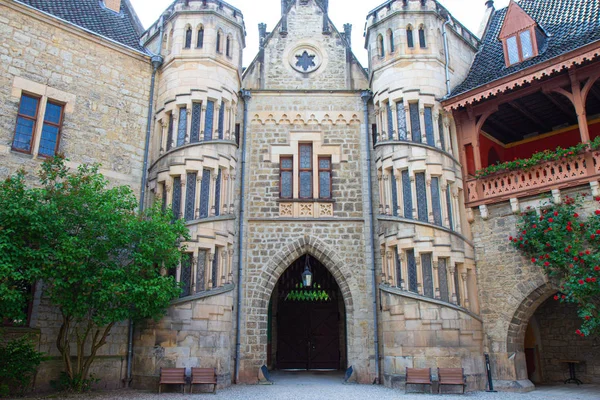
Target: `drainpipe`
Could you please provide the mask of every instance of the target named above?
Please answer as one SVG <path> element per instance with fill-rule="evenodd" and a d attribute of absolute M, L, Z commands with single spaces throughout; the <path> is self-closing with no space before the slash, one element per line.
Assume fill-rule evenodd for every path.
<path fill-rule="evenodd" d="M 241 161 L 241 182 L 240 207 L 238 241 L 238 275 L 237 294 L 236 337 L 235 362 L 235 369 L 234 374 L 235 384 L 239 383 L 241 337 L 242 297 L 242 282 L 243 270 L 242 266 L 243 254 L 243 245 L 245 205 L 245 181 L 246 159 L 247 130 L 248 112 L 248 104 L 251 98 L 251 91 L 242 89 L 241 94 L 244 100 L 243 125 L 243 135 Z"/>
<path fill-rule="evenodd" d="M 147 126 L 145 142 L 145 146 L 140 195 L 139 208 L 140 215 L 144 211 L 146 188 L 147 171 L 148 165 L 152 118 L 153 114 L 155 83 L 156 74 L 163 62 L 163 58 L 160 54 L 162 49 L 164 19 L 161 17 L 160 37 L 158 54 L 151 57 L 151 62 L 153 70 L 152 72 L 150 88 L 150 94 L 148 106 L 147 122 Z M 133 340 L 134 324 L 132 319 L 129 319 L 128 344 L 127 363 L 126 384 L 127 388 L 131 386 L 132 378 L 133 344 Z"/>
<path fill-rule="evenodd" d="M 375 379 L 374 384 L 378 384 L 380 375 L 379 345 L 377 295 L 376 272 L 375 245 L 374 239 L 375 229 L 373 206 L 372 180 L 371 171 L 372 173 L 369 127 L 368 101 L 371 99 L 372 95 L 370 91 L 363 91 L 361 94 L 364 104 L 364 111 L 365 143 L 367 147 L 367 159 L 368 197 L 368 202 L 369 220 L 371 231 L 370 239 L 371 253 L 372 287 L 373 302 L 372 300 L 374 322 L 373 323 L 375 359 Z"/>
<path fill-rule="evenodd" d="M 451 93 L 450 81 L 449 62 L 449 49 L 447 31 L 447 25 L 453 22 L 451 18 L 448 14 L 447 18 L 442 27 L 444 47 L 445 59 L 445 69 L 446 85 L 447 95 L 449 96 Z"/>

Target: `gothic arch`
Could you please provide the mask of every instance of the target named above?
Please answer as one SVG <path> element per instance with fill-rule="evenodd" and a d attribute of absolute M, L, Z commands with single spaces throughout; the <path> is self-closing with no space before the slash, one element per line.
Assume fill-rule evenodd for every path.
<path fill-rule="evenodd" d="M 540 277 L 529 283 L 521 283 L 519 288 L 523 293 L 526 286 L 535 287 L 522 301 L 515 311 L 508 327 L 506 343 L 508 353 L 519 352 L 523 352 L 525 335 L 529 321 L 539 306 L 551 296 L 557 292 L 557 288 L 551 283 L 546 281 L 543 277 Z"/>

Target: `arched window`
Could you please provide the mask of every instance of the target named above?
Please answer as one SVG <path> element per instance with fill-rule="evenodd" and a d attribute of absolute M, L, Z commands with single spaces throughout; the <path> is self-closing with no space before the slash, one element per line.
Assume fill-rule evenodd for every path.
<path fill-rule="evenodd" d="M 203 47 L 204 35 L 204 30 L 203 26 L 201 26 L 198 28 L 197 37 L 197 42 L 196 46 L 197 48 L 201 48 Z"/>
<path fill-rule="evenodd" d="M 392 30 L 390 29 L 388 29 L 387 36 L 388 36 L 389 46 L 389 52 L 392 53 L 395 51 L 394 39 L 394 35 Z"/>
<path fill-rule="evenodd" d="M 216 50 L 219 54 L 221 51 L 221 42 L 222 34 L 220 30 L 217 32 L 216 45 Z"/>
<path fill-rule="evenodd" d="M 380 34 L 377 39 L 377 50 L 379 57 L 382 57 L 382 59 L 385 55 L 384 44 L 383 36 Z"/>
<path fill-rule="evenodd" d="M 422 24 L 419 28 L 419 40 L 420 48 L 426 48 L 426 43 L 424 26 Z"/>
<path fill-rule="evenodd" d="M 189 27 L 186 29 L 185 36 L 185 43 L 184 48 L 187 49 L 191 48 L 192 36 L 192 29 L 193 28 Z"/>
<path fill-rule="evenodd" d="M 226 55 L 229 57 L 231 57 L 231 53 L 232 41 L 231 35 L 228 35 L 227 39 L 226 37 Z"/>
<path fill-rule="evenodd" d="M 407 36 L 407 44 L 409 48 L 414 48 L 414 43 L 413 30 L 412 26 L 409 25 L 406 30 Z"/>

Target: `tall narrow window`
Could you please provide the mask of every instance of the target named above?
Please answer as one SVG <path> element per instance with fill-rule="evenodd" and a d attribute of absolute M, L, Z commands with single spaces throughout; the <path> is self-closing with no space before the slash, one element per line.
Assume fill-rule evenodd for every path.
<path fill-rule="evenodd" d="M 23 94 L 20 103 L 17 118 L 16 128 L 12 148 L 15 150 L 27 153 L 30 153 L 32 149 L 32 144 L 36 123 L 40 99 L 32 96 Z"/>
<path fill-rule="evenodd" d="M 226 40 L 226 55 L 229 57 L 231 57 L 231 41 L 232 41 L 230 36 L 228 36 Z"/>
<path fill-rule="evenodd" d="M 299 198 L 304 199 L 313 198 L 313 175 L 312 168 L 313 170 L 312 161 L 312 144 L 299 144 L 299 181 L 300 187 L 299 194 Z"/>
<path fill-rule="evenodd" d="M 172 206 L 173 216 L 175 220 L 179 219 L 181 216 L 181 196 L 182 192 L 181 181 L 181 177 L 174 177 L 173 184 L 173 195 Z"/>
<path fill-rule="evenodd" d="M 241 142 L 241 125 L 240 123 L 236 123 L 235 126 L 235 137 L 238 148 Z"/>
<path fill-rule="evenodd" d="M 446 150 L 445 139 L 445 135 L 443 117 L 443 115 L 440 111 L 438 119 L 438 127 L 440 142 L 442 150 Z"/>
<path fill-rule="evenodd" d="M 418 220 L 424 222 L 428 222 L 428 210 L 427 201 L 426 184 L 425 173 L 416 173 L 415 176 L 416 188 L 417 202 Z"/>
<path fill-rule="evenodd" d="M 225 103 L 226 102 L 222 101 L 220 106 L 218 120 L 218 138 L 223 140 L 224 136 L 224 123 L 225 107 Z"/>
<path fill-rule="evenodd" d="M 191 295 L 192 284 L 193 260 L 193 253 L 182 253 L 181 263 L 180 280 L 182 291 L 180 297 L 185 297 Z"/>
<path fill-rule="evenodd" d="M 438 261 L 438 278 L 440 294 L 440 299 L 446 302 L 449 302 L 448 277 L 447 279 L 447 259 L 441 257 Z"/>
<path fill-rule="evenodd" d="M 197 42 L 196 46 L 197 48 L 201 48 L 203 47 L 204 37 L 204 28 L 202 27 L 200 27 L 197 34 Z"/>
<path fill-rule="evenodd" d="M 529 30 L 525 30 L 519 34 L 521 43 L 522 55 L 523 60 L 530 58 L 534 56 L 533 48 L 533 44 L 531 36 L 531 31 Z"/>
<path fill-rule="evenodd" d="M 423 26 L 422 25 L 419 29 L 419 42 L 420 48 L 426 48 L 426 44 L 425 31 Z"/>
<path fill-rule="evenodd" d="M 220 215 L 221 197 L 221 187 L 222 175 L 222 171 L 223 170 L 219 169 L 217 174 L 217 178 L 215 184 L 215 201 L 214 205 L 215 211 L 215 216 L 219 216 Z"/>
<path fill-rule="evenodd" d="M 459 305 L 461 304 L 460 287 L 459 276 L 459 272 L 457 267 L 455 265 L 454 282 L 456 298 L 456 304 Z"/>
<path fill-rule="evenodd" d="M 449 183 L 447 186 L 446 194 L 447 212 L 448 212 L 449 228 L 452 230 L 454 230 L 453 218 L 453 214 L 451 196 L 452 196 L 451 191 L 451 187 Z"/>
<path fill-rule="evenodd" d="M 192 120 L 190 138 L 190 143 L 195 143 L 199 141 L 200 137 L 201 111 L 202 113 L 202 103 L 198 102 L 194 102 L 192 106 Z"/>
<path fill-rule="evenodd" d="M 396 273 L 396 286 L 398 287 L 402 287 L 403 276 L 402 275 L 402 266 L 400 257 L 399 252 L 397 247 L 395 247 L 394 249 L 393 247 L 394 254 Z"/>
<path fill-rule="evenodd" d="M 39 154 L 41 155 L 50 157 L 55 155 L 58 149 L 63 119 L 63 114 L 64 106 L 53 102 L 47 102 L 42 130 L 39 149 Z"/>
<path fill-rule="evenodd" d="M 403 198 L 404 206 L 404 218 L 413 219 L 412 191 L 411 187 L 411 183 L 408 170 L 403 170 L 402 173 Z"/>
<path fill-rule="evenodd" d="M 426 135 L 427 144 L 431 146 L 435 146 L 435 140 L 433 122 L 433 118 L 432 107 L 425 107 L 424 110 L 425 129 Z"/>
<path fill-rule="evenodd" d="M 432 263 L 432 253 L 425 253 L 421 255 L 421 261 L 423 281 L 423 294 L 428 297 L 433 298 L 434 296 L 433 282 Z"/>
<path fill-rule="evenodd" d="M 512 36 L 507 39 L 506 44 L 507 42 L 507 54 L 508 52 L 509 65 L 511 65 L 519 62 L 520 61 L 519 56 L 519 51 L 517 42 L 517 38 L 516 36 Z"/>
<path fill-rule="evenodd" d="M 377 143 L 378 134 L 377 131 L 377 124 L 372 124 L 371 129 L 372 139 L 374 148 Z"/>
<path fill-rule="evenodd" d="M 393 170 L 391 170 L 390 173 L 391 194 L 392 196 L 392 215 L 394 216 L 398 216 L 398 196 L 396 179 L 394 175 Z"/>
<path fill-rule="evenodd" d="M 205 275 L 207 260 L 208 250 L 198 250 L 198 257 L 196 269 L 196 292 L 200 292 L 206 290 L 205 281 Z"/>
<path fill-rule="evenodd" d="M 409 48 L 414 48 L 414 43 L 413 30 L 411 26 L 409 26 L 406 31 L 407 35 L 407 44 Z"/>
<path fill-rule="evenodd" d="M 379 57 L 383 58 L 384 56 L 385 58 L 384 42 L 383 37 L 382 35 L 378 35 L 377 40 L 377 48 Z"/>
<path fill-rule="evenodd" d="M 431 177 L 431 192 L 432 210 L 434 219 L 434 223 L 442 227 L 442 222 L 441 203 L 440 194 L 439 177 Z"/>
<path fill-rule="evenodd" d="M 187 108 L 182 106 L 179 110 L 178 135 L 177 133 L 177 147 L 181 146 L 185 144 L 185 142 L 187 131 Z"/>
<path fill-rule="evenodd" d="M 400 101 L 396 103 L 397 124 L 398 126 L 398 136 L 399 140 L 406 140 L 407 138 L 406 114 L 404 108 L 404 101 Z"/>
<path fill-rule="evenodd" d="M 408 280 L 408 290 L 415 293 L 418 293 L 417 267 L 415 257 L 414 248 L 406 251 L 407 260 Z"/>
<path fill-rule="evenodd" d="M 319 199 L 332 199 L 332 170 L 331 157 L 319 157 L 318 162 L 319 184 Z"/>
<path fill-rule="evenodd" d="M 220 259 L 219 255 L 220 253 L 220 249 L 219 247 L 215 247 L 215 251 L 212 266 L 212 274 L 211 278 L 212 284 L 212 288 L 217 288 L 218 286 L 219 271 Z"/>
<path fill-rule="evenodd" d="M 280 198 L 285 199 L 291 199 L 293 196 L 293 159 L 290 155 L 289 157 L 280 157 Z"/>
<path fill-rule="evenodd" d="M 421 131 L 419 111 L 419 107 L 418 103 L 410 103 L 409 107 L 411 126 L 412 142 L 422 143 Z"/>
<path fill-rule="evenodd" d="M 185 207 L 185 220 L 190 221 L 195 219 L 195 209 L 196 191 L 196 187 L 197 173 L 193 172 L 194 173 L 187 173 L 187 180 L 186 178 L 187 185 Z"/>
<path fill-rule="evenodd" d="M 189 49 L 191 48 L 192 36 L 192 28 L 190 27 L 186 29 L 185 38 L 185 43 L 184 47 L 185 49 Z"/>
<path fill-rule="evenodd" d="M 392 53 L 395 51 L 394 39 L 394 35 L 392 30 L 390 28 L 388 31 L 389 48 L 389 52 Z"/>
<path fill-rule="evenodd" d="M 221 51 L 221 45 L 222 35 L 220 31 L 217 32 L 216 45 L 216 50 L 219 54 Z"/>
<path fill-rule="evenodd" d="M 161 197 L 162 205 L 162 211 L 165 212 L 167 207 L 167 194 L 166 183 L 163 183 L 162 186 L 162 199 Z"/>
<path fill-rule="evenodd" d="M 204 141 L 208 141 L 213 139 L 213 134 L 214 112 L 214 101 L 208 100 L 205 115 L 205 120 Z"/>
<path fill-rule="evenodd" d="M 201 218 L 207 218 L 209 215 L 209 205 L 210 189 L 210 185 L 211 171 L 208 169 L 204 169 L 203 172 L 201 184 L 200 201 L 200 209 L 199 213 Z"/>
<path fill-rule="evenodd" d="M 171 112 L 169 115 L 168 126 L 167 139 L 167 143 L 166 147 L 167 151 L 171 150 L 173 142 L 173 126 L 174 122 L 173 119 L 173 115 Z"/>
<path fill-rule="evenodd" d="M 386 103 L 387 122 L 388 128 L 388 136 L 389 140 L 393 140 L 394 138 L 394 134 L 393 115 L 391 106 L 390 102 Z"/>

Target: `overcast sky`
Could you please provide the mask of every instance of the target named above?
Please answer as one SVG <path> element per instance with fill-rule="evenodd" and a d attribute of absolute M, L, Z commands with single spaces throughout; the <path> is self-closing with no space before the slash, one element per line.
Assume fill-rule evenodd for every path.
<path fill-rule="evenodd" d="M 353 50 L 363 65 L 367 66 L 367 55 L 364 46 L 363 32 L 367 13 L 386 1 L 384 0 L 329 0 L 330 17 L 338 30 L 343 31 L 343 23 L 353 23 L 353 35 L 352 40 Z M 228 0 L 227 2 L 243 12 L 247 32 L 246 47 L 244 54 L 244 66 L 253 60 L 258 50 L 258 24 L 262 22 L 267 23 L 267 30 L 271 31 L 280 19 L 280 0 Z M 462 23 L 476 35 L 485 9 L 485 0 L 439 0 L 443 5 Z M 158 19 L 160 15 L 173 0 L 130 0 L 143 24 L 146 28 Z M 507 6 L 510 0 L 495 0 L 496 9 Z"/>

